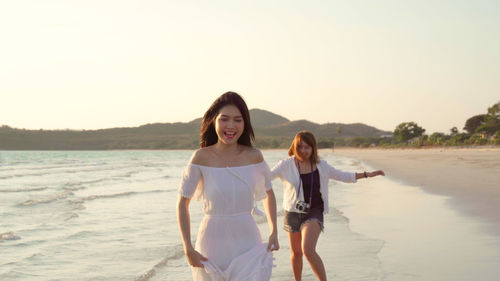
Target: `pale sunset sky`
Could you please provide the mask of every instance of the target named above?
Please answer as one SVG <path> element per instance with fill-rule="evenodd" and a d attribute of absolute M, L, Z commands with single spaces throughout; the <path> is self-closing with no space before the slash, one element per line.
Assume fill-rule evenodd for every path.
<path fill-rule="evenodd" d="M 487 108 L 500 101 L 500 1 L 474 0 L 416 1 L 363 1 L 359 0 L 341 1 L 278 1 L 268 0 L 240 1 L 88 0 L 82 1 L 62 0 L 6 1 L 0 0 L 0 125 L 31 129 L 92 129 L 135 126 L 159 122 L 187 122 L 202 116 L 214 99 L 226 91 L 236 91 L 244 97 L 249 107 L 267 110 L 292 120 L 305 119 L 319 123 L 362 123 L 391 132 L 400 122 L 413 121 L 426 129 L 426 133 L 439 132 L 449 133 L 449 129 L 455 126 L 461 131 L 467 118 L 486 113 Z"/>

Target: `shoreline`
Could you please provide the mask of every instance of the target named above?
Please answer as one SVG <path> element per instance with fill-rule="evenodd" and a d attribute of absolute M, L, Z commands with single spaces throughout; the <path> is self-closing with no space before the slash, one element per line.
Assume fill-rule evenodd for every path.
<path fill-rule="evenodd" d="M 401 149 L 389 149 L 369 148 L 365 149 L 339 148 L 334 149 L 333 154 L 346 157 L 358 159 L 376 170 L 384 170 L 386 176 L 395 180 L 416 186 L 429 193 L 448 197 L 452 207 L 465 215 L 481 220 L 485 223 L 485 230 L 496 235 L 500 235 L 500 147 L 483 147 L 463 148 L 451 147 L 449 148 Z"/>

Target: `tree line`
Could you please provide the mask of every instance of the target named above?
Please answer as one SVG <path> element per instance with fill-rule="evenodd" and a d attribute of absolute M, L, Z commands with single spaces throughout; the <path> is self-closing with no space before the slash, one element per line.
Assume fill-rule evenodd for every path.
<path fill-rule="evenodd" d="M 426 130 L 414 122 L 403 122 L 398 125 L 393 132 L 393 136 L 385 138 L 381 137 L 375 138 L 367 138 L 365 137 L 335 140 L 333 145 L 338 146 L 369 147 L 369 146 L 394 147 L 408 147 L 431 146 L 453 146 L 476 145 L 500 145 L 500 101 L 489 108 L 486 113 L 473 116 L 467 119 L 463 128 L 464 132 L 460 133 L 457 127 L 450 128 L 449 133 L 437 132 L 430 135 L 425 134 Z"/>

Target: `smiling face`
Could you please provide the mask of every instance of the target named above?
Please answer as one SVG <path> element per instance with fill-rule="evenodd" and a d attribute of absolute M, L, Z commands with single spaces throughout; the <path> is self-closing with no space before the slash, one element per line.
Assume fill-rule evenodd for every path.
<path fill-rule="evenodd" d="M 296 134 L 288 151 L 288 155 L 290 156 L 294 155 L 298 160 L 303 161 L 312 161 L 314 164 L 319 162 L 317 151 L 317 144 L 316 140 L 314 136 L 311 132 L 307 131 L 301 131 Z"/>
<path fill-rule="evenodd" d="M 311 154 L 312 156 L 313 149 L 310 145 L 301 139 L 296 143 L 296 157 L 301 161 L 310 160 Z"/>
<path fill-rule="evenodd" d="M 218 137 L 218 141 L 227 144 L 233 144 L 238 142 L 238 140 L 243 133 L 245 124 L 243 117 L 240 111 L 237 106 L 231 105 L 226 105 L 220 109 L 218 114 L 215 120 L 215 130 Z"/>

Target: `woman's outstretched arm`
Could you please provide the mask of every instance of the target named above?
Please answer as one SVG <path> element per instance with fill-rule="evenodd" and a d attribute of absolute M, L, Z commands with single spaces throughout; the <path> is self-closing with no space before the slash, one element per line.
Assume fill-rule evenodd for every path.
<path fill-rule="evenodd" d="M 378 176 L 380 175 L 385 176 L 385 173 L 381 170 L 376 170 L 378 171 L 366 172 L 360 173 L 356 173 L 356 179 L 360 179 L 365 178 Z"/>

